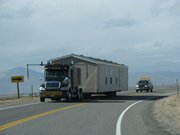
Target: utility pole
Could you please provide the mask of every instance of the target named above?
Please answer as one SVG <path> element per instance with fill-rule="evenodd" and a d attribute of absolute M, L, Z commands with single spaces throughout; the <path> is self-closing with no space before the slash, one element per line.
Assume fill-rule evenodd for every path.
<path fill-rule="evenodd" d="M 42 60 L 40 64 L 29 64 L 25 65 L 27 66 L 27 78 L 29 81 L 29 66 L 45 66 L 47 64 L 43 64 L 43 62 Z"/>
<path fill-rule="evenodd" d="M 46 65 L 45 63 L 44 65 L 42 60 L 40 64 L 29 64 L 25 65 L 27 66 L 27 79 L 29 80 L 30 77 L 29 72 L 29 66 L 45 66 Z M 31 84 L 31 89 L 32 99 L 33 97 L 33 84 Z"/>

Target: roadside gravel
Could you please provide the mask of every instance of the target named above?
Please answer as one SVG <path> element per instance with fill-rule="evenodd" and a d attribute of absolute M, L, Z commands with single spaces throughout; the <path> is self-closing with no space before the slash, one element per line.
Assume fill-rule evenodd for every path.
<path fill-rule="evenodd" d="M 172 135 L 180 135 L 180 97 L 177 98 L 177 96 L 171 96 L 160 100 L 155 103 L 154 108 L 154 115 L 156 120 L 158 121 L 159 125 Z"/>
<path fill-rule="evenodd" d="M 20 105 L 32 103 L 40 102 L 39 99 L 39 97 L 32 97 L 34 98 L 30 97 L 23 97 L 19 99 L 13 98 L 15 99 L 0 99 L 0 108 L 2 108 L 16 105 Z"/>

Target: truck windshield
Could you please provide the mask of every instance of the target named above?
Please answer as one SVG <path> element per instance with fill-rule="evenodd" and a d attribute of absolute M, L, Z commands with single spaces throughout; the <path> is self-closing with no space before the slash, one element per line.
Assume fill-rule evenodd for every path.
<path fill-rule="evenodd" d="M 67 71 L 46 71 L 46 77 L 60 77 L 64 76 L 67 77 L 68 75 Z"/>
<path fill-rule="evenodd" d="M 50 71 L 46 70 L 45 73 L 45 80 L 48 81 L 63 81 L 65 77 L 68 77 L 68 70 L 63 70 L 59 71 L 55 70 L 57 71 Z"/>
<path fill-rule="evenodd" d="M 138 84 L 142 85 L 147 84 L 148 84 L 149 81 L 139 81 Z"/>

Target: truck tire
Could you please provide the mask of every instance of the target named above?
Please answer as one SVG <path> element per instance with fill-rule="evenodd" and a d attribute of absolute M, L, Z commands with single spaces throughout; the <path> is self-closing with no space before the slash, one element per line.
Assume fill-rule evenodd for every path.
<path fill-rule="evenodd" d="M 149 92 L 149 90 L 145 90 L 148 92 Z"/>
<path fill-rule="evenodd" d="M 81 101 L 83 98 L 83 94 L 82 89 L 79 89 L 78 95 L 78 99 Z"/>
<path fill-rule="evenodd" d="M 41 97 L 40 96 L 40 101 L 43 102 L 45 102 L 45 98 Z"/>
<path fill-rule="evenodd" d="M 91 98 L 91 94 L 89 93 L 83 93 L 83 97 L 84 99 L 88 99 Z"/>
<path fill-rule="evenodd" d="M 69 90 L 66 98 L 66 101 L 72 101 L 72 97 L 70 92 Z"/>
<path fill-rule="evenodd" d="M 153 92 L 153 89 L 151 89 L 151 92 Z"/>
<path fill-rule="evenodd" d="M 138 90 L 135 91 L 138 92 Z"/>
<path fill-rule="evenodd" d="M 107 95 L 109 97 L 116 97 L 116 92 L 108 92 Z"/>

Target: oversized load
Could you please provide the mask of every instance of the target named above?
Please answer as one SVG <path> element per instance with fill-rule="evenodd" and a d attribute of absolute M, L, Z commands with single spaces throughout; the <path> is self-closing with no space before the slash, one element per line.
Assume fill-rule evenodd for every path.
<path fill-rule="evenodd" d="M 90 96 L 92 94 L 96 94 L 101 93 L 106 94 L 111 96 L 115 96 L 117 91 L 128 90 L 128 68 L 125 64 L 120 64 L 105 60 L 97 59 L 80 55 L 70 54 L 72 55 L 69 55 L 50 60 L 49 60 L 47 65 L 45 67 L 45 83 L 40 93 L 41 97 L 41 101 L 45 101 L 45 98 L 58 99 L 65 98 L 69 100 L 76 99 L 81 99 L 84 97 Z"/>

